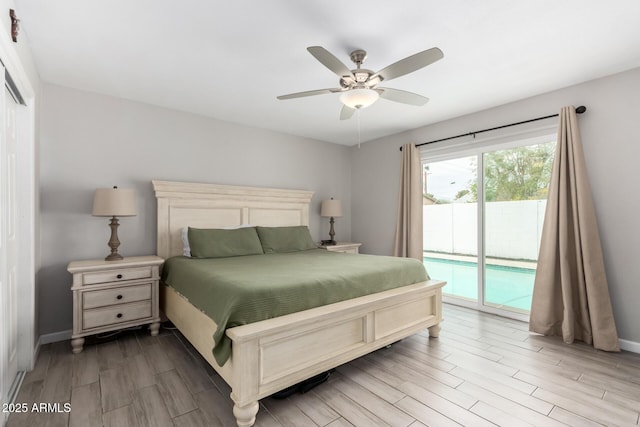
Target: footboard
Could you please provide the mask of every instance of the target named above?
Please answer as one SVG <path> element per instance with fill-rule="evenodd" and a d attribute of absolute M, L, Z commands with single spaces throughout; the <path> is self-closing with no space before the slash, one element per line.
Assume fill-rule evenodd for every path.
<path fill-rule="evenodd" d="M 227 330 L 227 334 L 233 342 L 232 398 L 235 402 L 234 411 L 239 426 L 249 426 L 253 424 L 258 408 L 258 400 L 284 388 L 413 334 L 425 328 L 429 328 L 431 336 L 437 336 L 442 318 L 441 307 L 441 288 L 447 282 L 431 280 L 424 282 L 276 318 Z"/>

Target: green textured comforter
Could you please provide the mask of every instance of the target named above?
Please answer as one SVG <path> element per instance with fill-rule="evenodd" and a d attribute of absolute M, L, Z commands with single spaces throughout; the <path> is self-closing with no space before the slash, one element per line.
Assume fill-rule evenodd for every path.
<path fill-rule="evenodd" d="M 317 249 L 297 252 L 207 259 L 194 259 L 183 257 L 174 257 L 167 260 L 163 268 L 162 280 L 190 301 L 194 305 L 215 321 L 217 328 L 215 333 L 213 355 L 221 367 L 231 355 L 231 342 L 225 333 L 226 329 L 299 311 L 428 280 L 428 276 L 422 263 L 414 259 L 340 253 Z"/>

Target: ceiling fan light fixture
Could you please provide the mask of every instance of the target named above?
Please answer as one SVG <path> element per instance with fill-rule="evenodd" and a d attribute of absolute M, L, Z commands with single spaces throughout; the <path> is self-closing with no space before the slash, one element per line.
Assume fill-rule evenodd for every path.
<path fill-rule="evenodd" d="M 379 97 L 379 93 L 373 89 L 363 88 L 355 88 L 357 89 L 348 90 L 341 94 L 340 99 L 341 102 L 348 107 L 354 109 L 360 109 L 365 108 L 373 104 Z"/>

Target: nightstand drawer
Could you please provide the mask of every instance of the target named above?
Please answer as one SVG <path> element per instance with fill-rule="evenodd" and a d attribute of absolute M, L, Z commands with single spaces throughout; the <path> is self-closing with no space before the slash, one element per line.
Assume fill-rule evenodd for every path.
<path fill-rule="evenodd" d="M 83 284 L 93 284 L 113 282 L 148 278 L 152 277 L 152 267 L 141 267 L 137 268 L 117 269 L 96 272 L 83 273 Z"/>
<path fill-rule="evenodd" d="M 151 317 L 152 313 L 152 307 L 151 300 L 119 305 L 83 311 L 82 315 L 83 319 L 83 329 L 90 329 L 113 324 L 126 322 L 138 319 L 147 318 Z"/>
<path fill-rule="evenodd" d="M 359 248 L 361 245 L 361 243 L 349 242 L 338 242 L 334 245 L 321 245 L 320 248 L 333 252 L 349 253 L 354 254 L 359 254 Z"/>
<path fill-rule="evenodd" d="M 120 304 L 151 299 L 152 284 L 150 283 L 131 286 L 126 286 L 100 290 L 92 291 L 86 291 L 82 293 L 83 299 L 82 306 L 84 310 L 98 307 L 109 306 L 116 304 Z"/>
<path fill-rule="evenodd" d="M 348 253 L 357 254 L 359 253 L 359 249 L 356 247 L 357 248 L 352 248 L 339 251 L 338 252 Z"/>

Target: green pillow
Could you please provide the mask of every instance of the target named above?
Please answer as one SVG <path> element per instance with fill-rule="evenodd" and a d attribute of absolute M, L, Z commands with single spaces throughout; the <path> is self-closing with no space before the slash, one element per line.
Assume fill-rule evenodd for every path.
<path fill-rule="evenodd" d="M 188 232 L 188 237 L 192 258 L 218 258 L 249 255 L 264 254 L 255 227 L 249 227 L 234 229 L 200 229 L 189 227 Z"/>
<path fill-rule="evenodd" d="M 307 226 L 270 227 L 259 227 L 256 228 L 264 253 L 275 253 L 292 252 L 313 249 L 318 247 L 311 237 Z"/>

